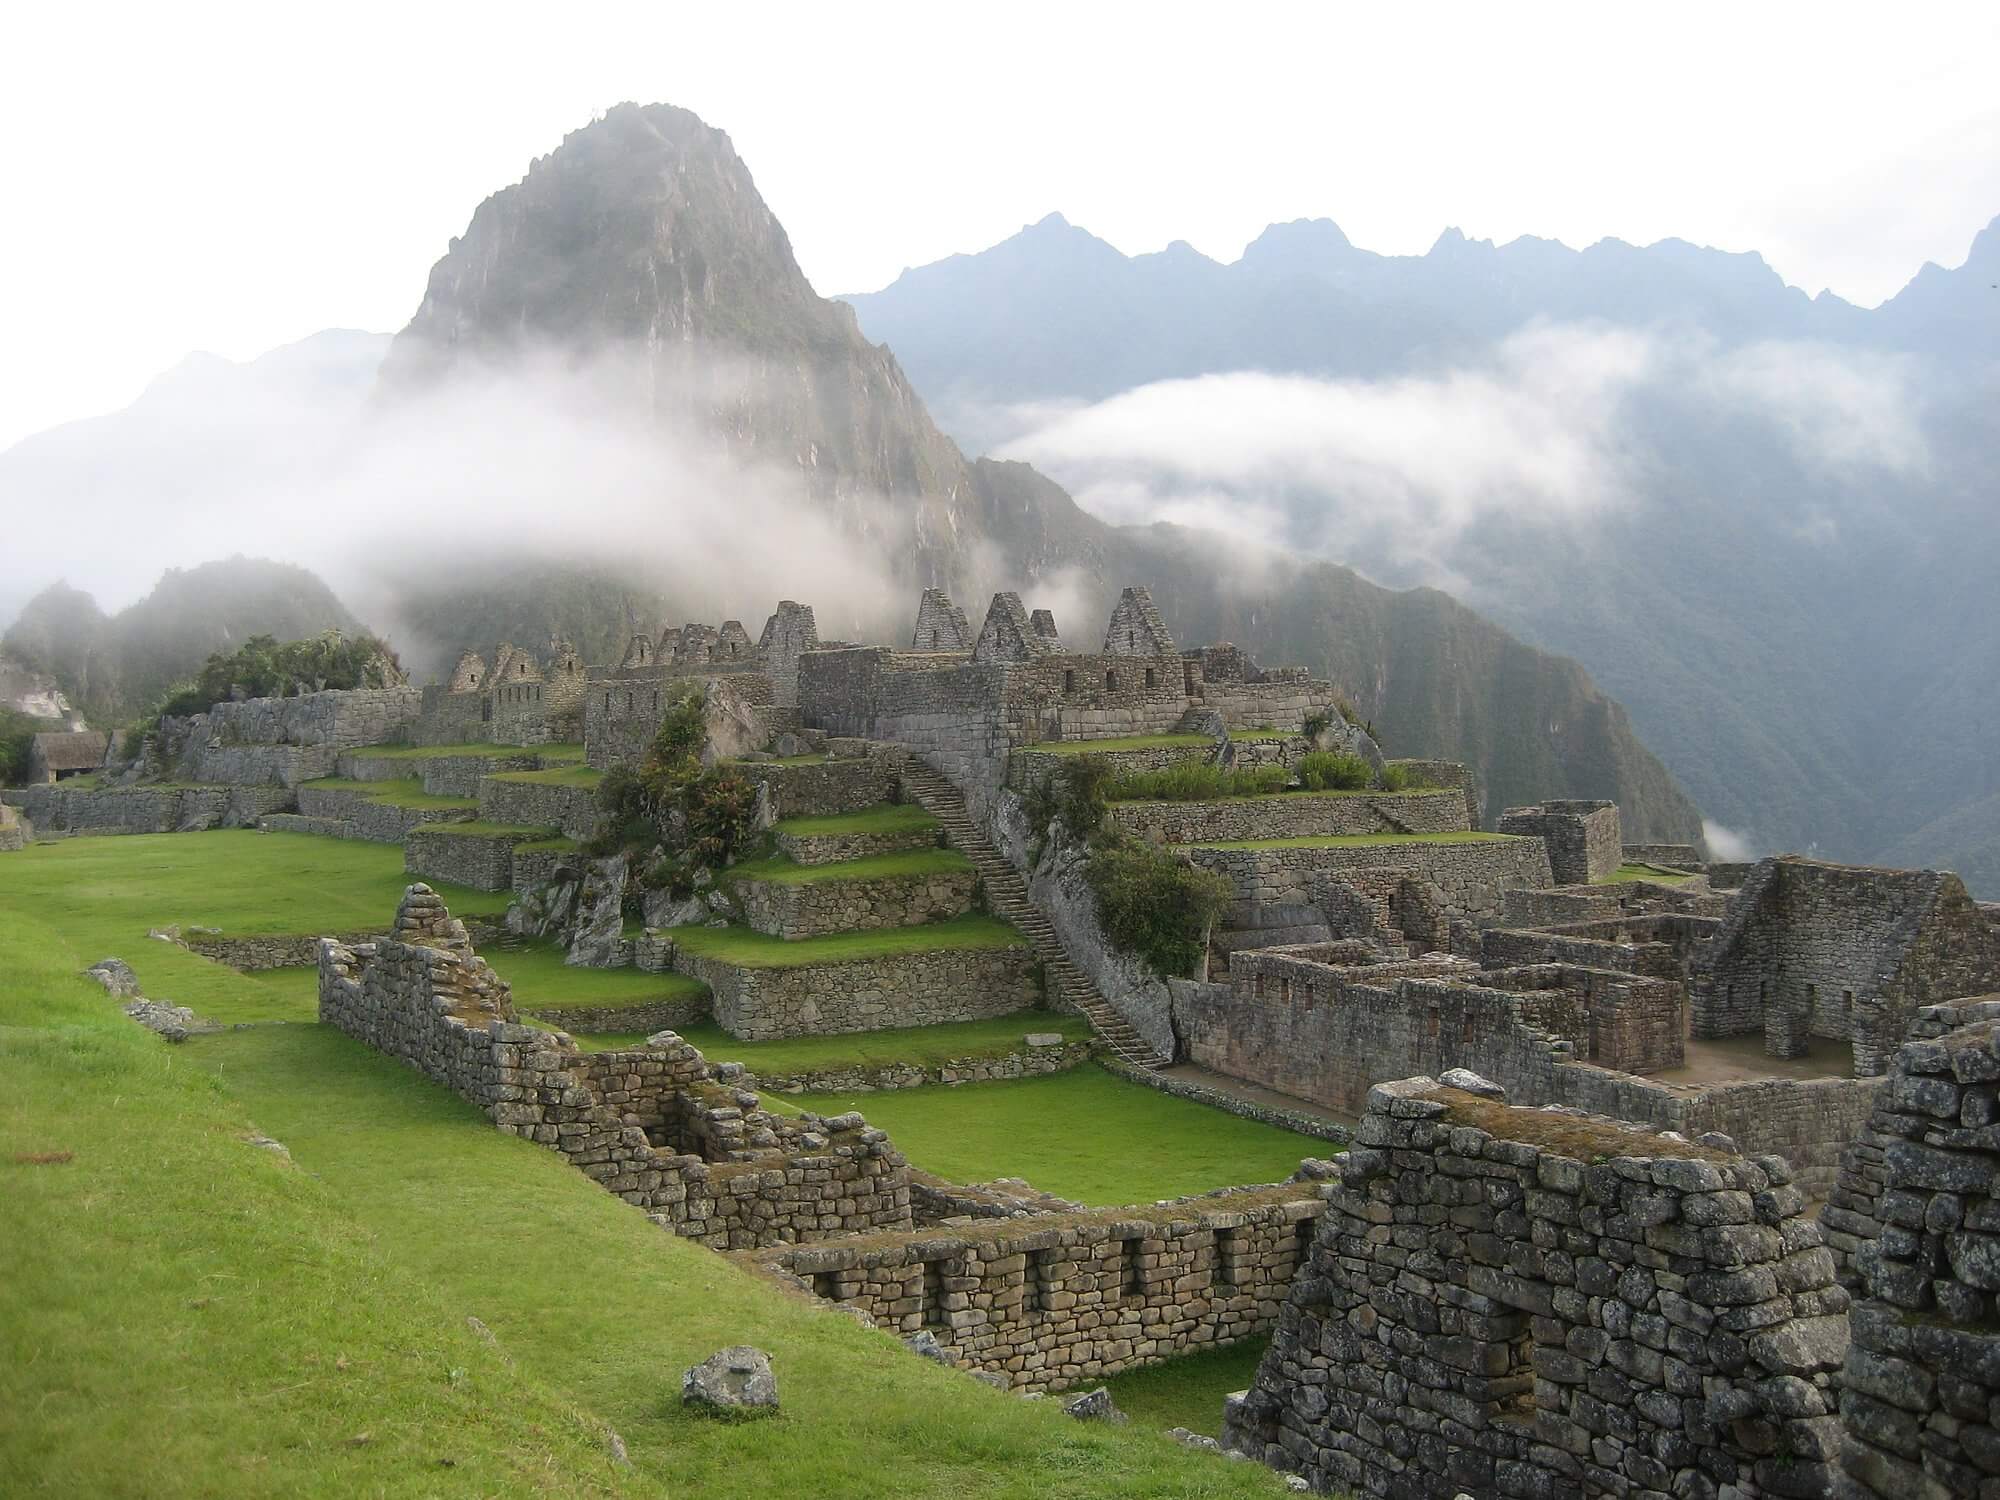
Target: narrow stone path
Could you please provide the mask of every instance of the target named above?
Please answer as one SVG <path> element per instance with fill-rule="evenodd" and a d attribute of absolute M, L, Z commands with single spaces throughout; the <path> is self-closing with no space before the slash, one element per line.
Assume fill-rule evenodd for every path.
<path fill-rule="evenodd" d="M 1022 931 L 1042 964 L 1052 993 L 1084 1015 L 1115 1056 L 1136 1067 L 1156 1069 L 1167 1061 L 1139 1036 L 1067 954 L 1048 918 L 1032 903 L 1023 876 L 976 827 L 961 793 L 943 775 L 911 758 L 903 764 L 899 775 L 907 794 L 940 821 L 948 841 L 974 864 L 980 875 L 991 912 Z"/>

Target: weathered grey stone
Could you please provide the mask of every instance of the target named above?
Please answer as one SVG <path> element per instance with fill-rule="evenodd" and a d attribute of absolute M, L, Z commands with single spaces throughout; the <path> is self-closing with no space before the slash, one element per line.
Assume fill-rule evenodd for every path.
<path fill-rule="evenodd" d="M 779 1408 L 778 1388 L 768 1355 L 753 1346 L 730 1346 L 683 1372 L 680 1395 L 684 1406 L 714 1415 L 751 1417 L 774 1414 Z"/>

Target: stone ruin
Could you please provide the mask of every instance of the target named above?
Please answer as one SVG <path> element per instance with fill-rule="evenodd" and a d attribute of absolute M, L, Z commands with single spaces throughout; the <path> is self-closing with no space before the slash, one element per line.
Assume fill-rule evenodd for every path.
<path fill-rule="evenodd" d="M 1693 1145 L 1597 1118 L 1506 1105 L 1483 1079 L 1452 1074 L 1458 1088 L 1425 1076 L 1374 1088 L 1353 1148 L 1324 1192 L 1328 1205 L 1252 1388 L 1229 1402 L 1223 1443 L 1306 1478 L 1315 1490 L 1405 1500 L 1506 1497 L 1826 1495 L 1842 1445 L 1837 1375 L 1848 1352 L 1847 1294 L 1781 1158 L 1744 1158 L 1719 1136 Z"/>
<path fill-rule="evenodd" d="M 710 1067 L 698 1051 L 670 1031 L 656 1034 L 640 1048 L 585 1053 L 564 1036 L 519 1023 L 508 987 L 475 952 L 465 930 L 427 885 L 408 888 L 388 938 L 350 945 L 323 938 L 319 954 L 319 1019 L 391 1056 L 404 1059 L 487 1114 L 500 1129 L 554 1148 L 600 1184 L 674 1232 L 721 1250 L 911 1226 L 908 1165 L 883 1132 L 870 1128 L 860 1115 L 786 1117 L 764 1112 L 755 1093 L 736 1087 L 740 1066 Z"/>
<path fill-rule="evenodd" d="M 424 688 L 420 713 L 408 732 L 412 743 L 429 746 L 476 743 L 534 746 L 574 740 L 581 732 L 581 714 L 587 670 L 576 647 L 566 639 L 552 636 L 541 656 L 503 640 L 494 651 L 490 672 L 485 658 L 470 650 L 462 651 L 446 684 Z"/>

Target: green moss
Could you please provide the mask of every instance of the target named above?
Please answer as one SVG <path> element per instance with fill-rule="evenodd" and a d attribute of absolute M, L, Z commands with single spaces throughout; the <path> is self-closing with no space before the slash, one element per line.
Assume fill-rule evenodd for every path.
<path fill-rule="evenodd" d="M 683 927 L 670 930 L 681 949 L 696 956 L 752 968 L 777 968 L 859 961 L 929 951 L 999 949 L 1026 945 L 1018 930 L 991 917 L 972 915 L 919 926 L 837 934 L 793 941 L 766 936 L 742 927 Z"/>
<path fill-rule="evenodd" d="M 938 827 L 937 821 L 927 810 L 916 804 L 882 804 L 854 812 L 832 815 L 795 817 L 780 821 L 773 828 L 773 833 L 797 836 L 827 836 L 907 833 Z"/>
<path fill-rule="evenodd" d="M 1522 841 L 1519 836 L 1482 832 L 1448 832 L 1415 834 L 1378 834 L 1289 838 L 1261 840 L 1204 842 L 1187 847 L 1232 850 L 1289 848 L 1384 846 L 1427 844 L 1456 844 Z"/>
<path fill-rule="evenodd" d="M 851 860 L 804 866 L 781 856 L 740 864 L 727 871 L 728 879 L 794 885 L 885 879 L 913 879 L 938 874 L 960 874 L 974 870 L 970 860 L 954 849 L 936 848 L 895 852 Z"/>

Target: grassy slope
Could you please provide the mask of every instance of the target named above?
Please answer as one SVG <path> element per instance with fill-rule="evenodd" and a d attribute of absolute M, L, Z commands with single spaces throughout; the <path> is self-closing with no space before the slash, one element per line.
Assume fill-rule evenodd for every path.
<path fill-rule="evenodd" d="M 1016 929 L 989 916 L 966 916 L 920 926 L 836 934 L 794 941 L 765 936 L 745 928 L 682 927 L 670 930 L 680 947 L 689 953 L 748 967 L 780 967 L 852 961 L 943 949 L 960 950 L 1024 946 L 1025 940 Z"/>
<path fill-rule="evenodd" d="M 593 789 L 602 781 L 604 772 L 580 763 L 533 771 L 492 773 L 494 780 L 544 785 L 555 785 Z"/>
<path fill-rule="evenodd" d="M 934 816 L 917 804 L 883 804 L 849 813 L 789 818 L 779 822 L 772 828 L 774 833 L 802 836 L 821 835 L 902 833 L 939 826 Z"/>
<path fill-rule="evenodd" d="M 787 1101 L 822 1114 L 858 1108 L 894 1138 L 912 1164 L 955 1181 L 983 1181 L 1006 1175 L 1024 1175 L 1035 1187 L 1096 1206 L 1147 1202 L 1249 1181 L 1278 1181 L 1290 1175 L 1303 1157 L 1327 1154 L 1326 1142 L 1182 1102 L 1089 1065 L 1066 1073 L 1013 1082 L 856 1095 L 801 1095 Z"/>
<path fill-rule="evenodd" d="M 691 998 L 706 991 L 706 986 L 684 975 L 651 973 L 631 967 L 604 969 L 566 966 L 563 961 L 564 950 L 549 944 L 532 944 L 517 950 L 492 949 L 482 955 L 512 988 L 517 1005 L 527 1009 L 570 1006 L 609 1007 L 642 1005 L 656 1000 Z"/>
<path fill-rule="evenodd" d="M 800 865 L 782 856 L 742 863 L 729 869 L 728 878 L 790 885 L 897 878 L 915 878 L 938 874 L 963 873 L 973 868 L 969 859 L 954 849 L 937 848 L 899 852 L 815 865 Z"/>
<path fill-rule="evenodd" d="M 574 1495 L 687 1493 L 695 1486 L 849 1495 L 1242 1495 L 1278 1493 L 1271 1475 L 1173 1448 L 1142 1428 L 1090 1429 L 908 1356 L 894 1342 L 751 1279 L 720 1258 L 662 1233 L 545 1150 L 493 1131 L 469 1107 L 399 1064 L 319 1026 L 254 1027 L 171 1048 L 125 1021 L 100 991 L 73 975 L 125 921 L 99 911 L 88 869 L 9 858 L 0 886 L 0 1195 L 0 1490 L 8 1495 Z M 676 1372 L 719 1346 L 747 1338 L 773 1352 L 786 1404 L 782 1418 L 747 1426 L 708 1424 L 679 1413 Z M 622 1434 L 634 1467 L 617 1468 L 606 1453 L 606 1428 Z M 181 954 L 229 990 L 259 983 Z M 246 1144 L 256 1130 L 284 1141 L 292 1160 Z M 68 1163 L 27 1166 L 17 1154 L 72 1151 Z M 133 952 L 148 979 L 173 967 Z"/>

